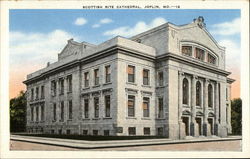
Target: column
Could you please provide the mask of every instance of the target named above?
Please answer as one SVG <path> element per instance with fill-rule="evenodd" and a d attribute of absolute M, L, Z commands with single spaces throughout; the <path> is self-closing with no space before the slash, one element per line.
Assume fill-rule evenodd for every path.
<path fill-rule="evenodd" d="M 191 136 L 195 136 L 196 135 L 195 133 L 195 129 L 196 119 L 195 121 L 196 113 L 196 86 L 197 76 L 193 75 L 192 79 L 191 92 L 191 119 L 190 128 L 190 132 Z"/>
<path fill-rule="evenodd" d="M 219 82 L 216 82 L 215 85 L 215 108 L 214 106 L 215 110 L 215 120 L 214 131 L 215 135 L 217 135 L 218 137 L 219 131 Z"/>
<path fill-rule="evenodd" d="M 203 135 L 207 136 L 207 133 L 208 129 L 207 131 L 208 122 L 207 124 L 208 120 L 208 84 L 209 80 L 207 79 L 205 79 L 204 82 L 204 87 L 203 92 L 204 92 L 203 96 L 204 94 L 203 99 L 203 109 L 204 113 L 203 124 Z"/>
<path fill-rule="evenodd" d="M 183 127 L 182 124 L 183 126 L 182 119 L 182 113 L 183 97 L 182 87 L 183 77 L 184 73 L 180 71 L 177 73 L 179 73 L 178 82 L 179 83 L 178 86 L 179 87 L 178 90 L 178 96 L 179 94 L 178 98 L 179 96 L 178 100 L 179 98 L 178 112 L 178 116 L 179 132 L 179 138 L 181 139 L 185 137 L 184 132 L 185 131 L 181 128 Z"/>

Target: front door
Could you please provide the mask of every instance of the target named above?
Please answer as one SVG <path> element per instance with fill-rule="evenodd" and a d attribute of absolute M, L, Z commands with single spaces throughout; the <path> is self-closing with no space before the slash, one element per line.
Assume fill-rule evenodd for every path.
<path fill-rule="evenodd" d="M 189 136 L 189 118 L 187 117 L 182 117 L 182 120 L 185 125 L 185 135 L 188 136 Z"/>

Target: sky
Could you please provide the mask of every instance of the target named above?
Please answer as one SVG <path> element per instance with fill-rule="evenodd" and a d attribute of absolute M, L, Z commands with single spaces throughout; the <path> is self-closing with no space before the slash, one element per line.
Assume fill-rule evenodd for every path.
<path fill-rule="evenodd" d="M 27 74 L 31 73 L 45 67 L 48 61 L 52 63 L 57 61 L 57 54 L 61 52 L 68 40 L 72 38 L 76 41 L 80 42 L 85 41 L 94 44 L 99 44 L 115 36 L 119 35 L 125 37 L 130 37 L 137 34 L 167 22 L 179 25 L 191 23 L 193 19 L 203 15 L 206 24 L 206 28 L 220 45 L 226 47 L 226 70 L 233 73 L 229 76 L 237 81 L 232 84 L 232 98 L 236 98 L 240 97 L 240 59 L 241 55 L 240 40 L 240 18 L 241 20 L 240 10 L 222 10 L 204 9 L 200 10 L 182 9 L 174 10 L 176 9 L 151 9 L 146 10 L 144 9 L 116 9 L 106 10 L 102 9 L 98 10 L 92 9 L 85 10 L 53 9 L 44 9 L 36 10 L 28 9 L 24 10 L 18 9 L 10 10 L 9 21 L 9 34 L 10 39 L 9 44 L 10 52 L 9 56 L 10 68 L 10 98 L 16 97 L 21 90 L 26 90 L 26 86 L 22 83 L 26 78 Z"/>

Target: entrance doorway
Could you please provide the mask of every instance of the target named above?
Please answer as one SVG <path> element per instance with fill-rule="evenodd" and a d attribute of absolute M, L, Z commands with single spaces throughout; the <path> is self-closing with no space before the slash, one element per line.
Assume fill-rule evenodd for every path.
<path fill-rule="evenodd" d="M 203 134 L 201 134 L 202 128 L 201 118 L 196 118 L 196 122 L 198 127 L 197 126 L 198 131 L 197 132 L 198 134 L 196 135 L 200 136 Z"/>
<path fill-rule="evenodd" d="M 184 123 L 185 127 L 185 135 L 188 136 L 189 136 L 189 117 L 182 117 L 182 122 Z"/>
<path fill-rule="evenodd" d="M 214 135 L 213 130 L 213 120 L 214 119 L 210 118 L 208 120 L 209 128 L 211 129 L 207 130 L 211 132 L 209 133 L 212 135 Z"/>

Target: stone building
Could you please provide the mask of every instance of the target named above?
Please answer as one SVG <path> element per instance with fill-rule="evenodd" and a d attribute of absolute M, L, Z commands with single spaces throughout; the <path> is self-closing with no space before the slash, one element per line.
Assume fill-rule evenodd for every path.
<path fill-rule="evenodd" d="M 58 61 L 47 65 L 47 67 L 30 74 L 24 82 L 27 86 L 27 131 L 34 133 L 69 134 L 96 135 L 116 135 L 120 136 L 133 135 L 158 135 L 173 139 L 180 139 L 189 136 L 209 136 L 213 135 L 224 137 L 231 132 L 230 116 L 231 112 L 230 98 L 231 84 L 235 81 L 227 77 L 230 73 L 225 70 L 225 48 L 219 45 L 206 29 L 203 17 L 199 17 L 189 24 L 177 26 L 169 22 L 129 38 L 115 37 L 98 45 L 90 44 L 86 42 L 79 43 L 70 39 L 64 49 L 58 55 Z"/>

